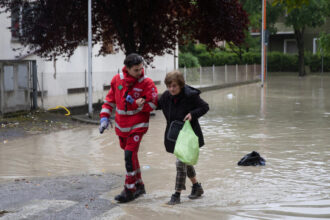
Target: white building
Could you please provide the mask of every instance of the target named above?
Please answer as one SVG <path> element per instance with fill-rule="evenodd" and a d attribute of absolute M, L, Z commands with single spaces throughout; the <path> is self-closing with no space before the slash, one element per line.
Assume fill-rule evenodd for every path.
<path fill-rule="evenodd" d="M 79 46 L 71 58 L 67 61 L 63 58 L 59 57 L 57 61 L 46 61 L 34 55 L 31 55 L 18 57 L 19 51 L 13 51 L 13 48 L 17 48 L 21 45 L 15 39 L 9 28 L 12 23 L 9 14 L 1 13 L 0 18 L 0 60 L 36 60 L 37 64 L 38 84 L 38 91 L 43 90 L 43 104 L 39 96 L 38 103 L 39 107 L 50 108 L 60 105 L 67 106 L 77 106 L 86 104 L 87 100 L 85 89 L 88 85 L 87 78 L 87 46 Z M 93 70 L 93 102 L 95 103 L 103 100 L 108 90 L 108 86 L 112 78 L 118 71 L 122 69 L 125 56 L 122 51 L 120 53 L 104 56 L 93 56 L 93 60 L 92 64 Z M 160 57 L 155 57 L 154 61 L 152 64 L 155 68 L 148 67 L 146 70 L 148 76 L 155 81 L 163 81 L 166 72 L 175 69 L 174 65 L 178 66 L 178 60 L 172 55 L 167 55 Z M 100 46 L 96 45 L 93 49 L 93 55 L 97 54 Z"/>

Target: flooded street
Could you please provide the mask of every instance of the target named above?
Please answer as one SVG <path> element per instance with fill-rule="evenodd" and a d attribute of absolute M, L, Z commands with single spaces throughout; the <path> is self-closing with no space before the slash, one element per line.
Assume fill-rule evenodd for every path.
<path fill-rule="evenodd" d="M 175 177 L 175 156 L 165 152 L 163 141 L 165 126 L 165 119 L 159 110 L 151 120 L 151 125 L 140 146 L 139 158 L 142 169 L 142 177 L 146 185 L 147 194 L 131 203 L 118 206 L 99 216 L 94 219 L 246 219 L 311 219 L 330 218 L 330 76 L 310 76 L 301 79 L 294 75 L 272 76 L 265 87 L 261 88 L 259 84 L 253 84 L 202 93 L 202 97 L 210 104 L 210 111 L 200 121 L 203 130 L 206 145 L 201 149 L 199 161 L 196 167 L 197 177 L 206 192 L 200 200 L 188 200 L 191 183 L 187 182 L 187 190 L 182 193 L 181 200 L 182 204 L 171 207 L 164 205 L 174 191 Z M 93 174 L 112 173 L 124 176 L 124 155 L 119 146 L 118 139 L 113 130 L 108 130 L 101 136 L 96 126 L 86 126 L 81 128 L 12 140 L 5 144 L 0 142 L 0 182 L 18 178 L 60 176 L 82 174 Z M 243 156 L 254 150 L 259 152 L 266 161 L 266 167 L 241 167 L 236 164 Z M 122 183 L 114 190 L 101 196 L 112 201 L 114 196 L 122 190 Z"/>

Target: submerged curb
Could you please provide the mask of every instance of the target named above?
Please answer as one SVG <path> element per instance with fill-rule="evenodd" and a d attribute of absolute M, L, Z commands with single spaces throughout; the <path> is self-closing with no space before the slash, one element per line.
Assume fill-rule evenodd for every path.
<path fill-rule="evenodd" d="M 206 91 L 221 89 L 226 88 L 238 86 L 243 85 L 255 83 L 262 81 L 259 79 L 255 79 L 257 80 L 253 80 L 241 82 L 230 83 L 221 85 L 216 85 L 201 87 L 195 87 L 197 88 L 203 92 Z"/>
<path fill-rule="evenodd" d="M 88 116 L 84 115 L 75 115 L 70 117 L 72 118 L 70 119 L 84 123 L 97 125 L 99 124 L 99 120 L 90 119 Z"/>
<path fill-rule="evenodd" d="M 260 82 L 260 79 L 255 79 L 257 80 L 252 80 L 248 81 L 231 83 L 220 85 L 213 85 L 209 86 L 195 87 L 197 88 L 203 92 L 206 91 L 208 91 L 220 89 L 232 87 L 249 84 Z M 71 118 L 73 120 L 88 124 L 99 125 L 99 119 L 96 120 L 94 119 L 89 118 L 88 115 L 84 114 L 85 115 L 72 115 Z M 161 95 L 160 93 L 159 95 Z"/>

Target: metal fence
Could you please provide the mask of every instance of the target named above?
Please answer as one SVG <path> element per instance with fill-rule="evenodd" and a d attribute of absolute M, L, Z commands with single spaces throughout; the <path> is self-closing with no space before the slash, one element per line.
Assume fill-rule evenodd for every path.
<path fill-rule="evenodd" d="M 88 99 L 87 73 L 86 72 L 65 72 L 49 73 L 39 72 L 38 75 L 39 103 L 41 108 L 50 108 L 57 105 L 72 106 L 77 106 L 86 104 Z M 229 84 L 254 80 L 257 79 L 260 72 L 260 65 L 240 65 L 234 66 L 227 65 L 225 66 L 202 67 L 198 68 L 186 68 L 178 69 L 185 75 L 186 83 L 196 87 Z M 102 72 L 93 72 L 93 102 L 102 102 L 109 90 L 109 86 L 112 78 L 117 74 L 118 70 L 106 70 Z M 152 79 L 156 84 L 160 93 L 166 90 L 166 86 L 164 84 L 164 80 L 167 72 L 171 71 L 171 69 L 158 69 L 146 68 L 145 71 L 146 75 Z"/>
<path fill-rule="evenodd" d="M 246 82 L 254 80 L 260 79 L 261 66 L 256 64 L 250 65 L 235 65 L 215 66 L 209 67 L 187 68 L 181 68 L 179 69 L 184 75 L 185 80 L 187 84 L 201 87 L 213 85 L 219 85 L 237 83 L 242 82 Z"/>

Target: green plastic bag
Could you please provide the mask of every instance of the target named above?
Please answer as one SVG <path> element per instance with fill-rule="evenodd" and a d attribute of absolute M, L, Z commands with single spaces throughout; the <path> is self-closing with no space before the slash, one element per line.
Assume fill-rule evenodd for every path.
<path fill-rule="evenodd" d="M 175 146 L 174 153 L 179 160 L 184 163 L 189 165 L 193 165 L 197 164 L 198 159 L 199 155 L 199 144 L 198 137 L 194 132 L 189 121 L 187 120 L 184 125 L 182 129 L 180 130 Z"/>

